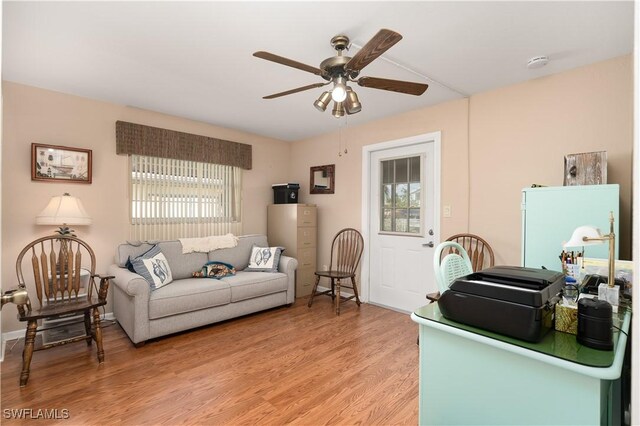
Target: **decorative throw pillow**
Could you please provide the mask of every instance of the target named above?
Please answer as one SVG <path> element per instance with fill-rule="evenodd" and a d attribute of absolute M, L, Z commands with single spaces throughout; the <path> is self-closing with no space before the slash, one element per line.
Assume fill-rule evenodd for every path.
<path fill-rule="evenodd" d="M 216 261 L 210 261 L 205 264 L 199 271 L 193 272 L 192 276 L 195 278 L 210 278 L 219 279 L 223 278 L 227 276 L 232 276 L 236 274 L 236 269 L 231 265 L 227 263 Z"/>
<path fill-rule="evenodd" d="M 133 267 L 133 265 L 131 261 L 131 257 L 129 256 L 125 264 L 126 270 L 127 268 L 130 272 L 134 272 L 135 274 L 135 271 Z"/>
<path fill-rule="evenodd" d="M 254 245 L 252 248 L 248 265 L 245 271 L 252 272 L 277 272 L 279 261 L 281 254 L 284 249 L 283 247 L 258 247 Z"/>
<path fill-rule="evenodd" d="M 135 272 L 140 275 L 149 283 L 151 290 L 155 290 L 173 281 L 171 271 L 167 259 L 161 251 L 159 246 L 157 245 L 142 255 L 134 259 L 131 263 Z"/>
<path fill-rule="evenodd" d="M 133 267 L 131 256 L 128 256 L 125 266 L 130 272 L 136 272 Z M 138 258 L 141 257 L 145 256 L 149 251 L 154 249 L 156 246 L 156 244 L 154 244 L 151 248 L 138 256 L 137 255 Z M 138 246 L 142 244 L 143 243 L 139 243 Z M 135 245 L 133 244 L 129 243 L 132 245 Z"/>

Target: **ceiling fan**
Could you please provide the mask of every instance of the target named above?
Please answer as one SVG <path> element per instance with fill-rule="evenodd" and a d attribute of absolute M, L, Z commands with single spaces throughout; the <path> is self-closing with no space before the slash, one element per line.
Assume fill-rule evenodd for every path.
<path fill-rule="evenodd" d="M 324 86 L 333 83 L 333 89 L 322 93 L 318 99 L 314 102 L 314 106 L 322 113 L 333 99 L 334 104 L 332 115 L 337 118 L 348 114 L 354 114 L 361 111 L 361 104 L 355 91 L 347 84 L 352 81 L 363 87 L 391 91 L 419 96 L 429 88 L 427 84 L 365 76 L 357 78 L 361 70 L 402 39 L 400 34 L 388 29 L 382 29 L 352 57 L 345 56 L 343 51 L 348 50 L 350 41 L 346 35 L 337 35 L 331 39 L 331 44 L 337 52 L 336 56 L 325 59 L 318 68 L 264 51 L 255 52 L 253 56 L 302 70 L 322 77 L 326 82 L 312 84 L 263 97 L 263 99 L 272 99 Z"/>

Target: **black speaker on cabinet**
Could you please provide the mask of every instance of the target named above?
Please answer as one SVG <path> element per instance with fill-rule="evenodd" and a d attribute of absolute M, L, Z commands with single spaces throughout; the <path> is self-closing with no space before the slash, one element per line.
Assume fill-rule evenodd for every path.
<path fill-rule="evenodd" d="M 578 311 L 577 342 L 586 346 L 601 350 L 613 350 L 613 333 L 612 306 L 607 302 L 602 300 L 586 298 L 582 298 L 578 303 Z"/>

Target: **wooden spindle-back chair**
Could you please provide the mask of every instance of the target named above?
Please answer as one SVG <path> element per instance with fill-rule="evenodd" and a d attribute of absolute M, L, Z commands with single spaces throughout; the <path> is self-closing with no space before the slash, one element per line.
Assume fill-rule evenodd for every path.
<path fill-rule="evenodd" d="M 486 240 L 476 235 L 467 233 L 461 233 L 450 237 L 445 240 L 455 242 L 462 246 L 467 253 L 471 262 L 474 273 L 475 272 L 494 266 L 494 262 L 495 260 L 493 250 Z M 443 253 L 443 256 L 455 251 L 451 248 L 447 253 Z"/>
<path fill-rule="evenodd" d="M 335 301 L 335 306 L 336 314 L 340 315 L 340 301 L 354 299 L 359 307 L 361 302 L 360 301 L 355 278 L 356 272 L 364 247 L 364 241 L 360 232 L 352 228 L 345 228 L 338 232 L 332 241 L 330 265 L 328 271 L 315 271 L 316 279 L 313 290 L 309 299 L 308 306 L 311 307 L 314 297 L 321 294 L 330 295 Z M 317 289 L 321 277 L 330 278 L 331 286 L 330 290 L 317 293 Z M 353 295 L 349 297 L 341 296 L 341 287 L 349 288 L 353 290 Z M 346 286 L 341 283 L 345 279 L 351 279 L 351 286 Z"/>
<path fill-rule="evenodd" d="M 31 360 L 34 349 L 36 334 L 40 331 L 48 330 L 53 327 L 47 325 L 41 329 L 37 329 L 43 321 L 82 315 L 85 328 L 85 334 L 42 345 L 37 350 L 46 349 L 73 342 L 85 340 L 90 347 L 92 340 L 96 342 L 98 362 L 102 363 L 104 359 L 100 321 L 99 307 L 105 306 L 110 277 L 102 277 L 95 274 L 96 260 L 94 252 L 88 244 L 74 236 L 66 235 L 52 235 L 35 240 L 26 246 L 20 253 L 16 262 L 16 271 L 19 288 L 27 289 L 25 278 L 33 281 L 29 287 L 34 287 L 38 303 L 38 307 L 32 307 L 30 300 L 18 306 L 18 320 L 27 322 L 22 370 L 20 377 L 20 387 L 26 386 L 29 377 Z M 95 282 L 95 278 L 100 280 L 99 289 Z"/>
<path fill-rule="evenodd" d="M 477 235 L 466 233 L 460 233 L 447 238 L 444 242 L 453 242 L 462 247 L 468 256 L 471 266 L 472 272 L 476 272 L 486 268 L 494 266 L 495 259 L 493 251 L 487 241 Z M 452 253 L 460 255 L 459 248 L 451 245 L 447 245 L 441 250 L 436 252 L 437 261 L 441 262 L 445 256 Z M 427 294 L 427 299 L 433 302 L 439 300 L 440 292 Z"/>

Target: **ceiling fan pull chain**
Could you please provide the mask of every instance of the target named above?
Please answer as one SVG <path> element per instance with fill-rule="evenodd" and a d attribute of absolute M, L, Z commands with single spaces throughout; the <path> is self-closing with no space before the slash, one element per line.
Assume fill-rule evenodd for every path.
<path fill-rule="evenodd" d="M 338 148 L 338 156 L 341 157 L 342 155 L 342 128 L 339 122 L 339 129 Z"/>
<path fill-rule="evenodd" d="M 348 138 L 345 138 L 344 147 L 344 153 L 345 155 L 348 154 L 347 146 L 348 142 Z M 345 120 L 344 125 L 345 133 L 348 128 L 348 116 L 345 116 Z"/>

